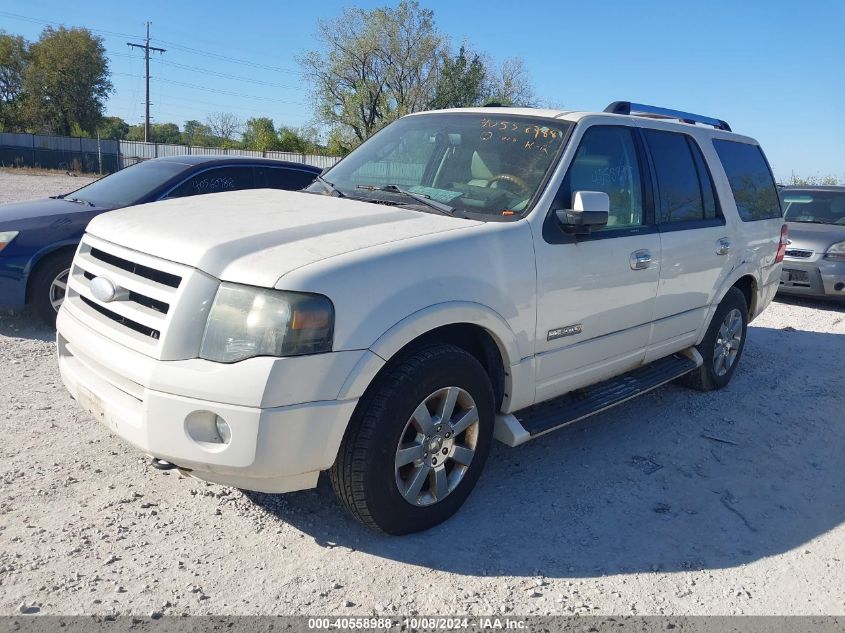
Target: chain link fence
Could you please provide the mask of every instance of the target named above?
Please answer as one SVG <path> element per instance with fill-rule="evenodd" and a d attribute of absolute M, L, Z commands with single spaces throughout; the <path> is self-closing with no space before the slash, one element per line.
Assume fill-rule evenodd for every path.
<path fill-rule="evenodd" d="M 148 159 L 167 156 L 196 155 L 242 156 L 267 158 L 300 163 L 326 168 L 335 164 L 340 158 L 333 156 L 275 151 L 262 151 L 231 148 L 204 147 L 134 141 L 119 141 L 113 140 L 2 132 L 0 136 L 0 166 L 31 167 L 93 173 L 110 173 Z"/>

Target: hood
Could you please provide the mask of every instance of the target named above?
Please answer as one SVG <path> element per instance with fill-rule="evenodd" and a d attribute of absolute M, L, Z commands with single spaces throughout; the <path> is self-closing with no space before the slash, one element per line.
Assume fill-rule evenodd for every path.
<path fill-rule="evenodd" d="M 375 246 L 425 235 L 477 226 L 480 222 L 408 209 L 322 195 L 268 189 L 238 191 L 196 196 L 137 206 L 100 215 L 90 223 L 88 232 L 107 241 L 168 260 L 197 268 L 222 280 L 272 288 L 282 276 L 293 270 L 325 259 Z"/>
<path fill-rule="evenodd" d="M 802 222 L 787 222 L 788 228 L 788 239 L 792 241 L 787 248 L 794 249 L 812 250 L 817 253 L 824 253 L 833 243 L 845 241 L 845 225 L 818 224 Z"/>
<path fill-rule="evenodd" d="M 0 206 L 0 226 L 7 225 L 20 221 L 26 221 L 54 216 L 103 211 L 108 209 L 104 207 L 92 207 L 87 204 L 71 202 L 67 200 L 56 198 L 46 198 L 22 202 L 2 204 Z"/>

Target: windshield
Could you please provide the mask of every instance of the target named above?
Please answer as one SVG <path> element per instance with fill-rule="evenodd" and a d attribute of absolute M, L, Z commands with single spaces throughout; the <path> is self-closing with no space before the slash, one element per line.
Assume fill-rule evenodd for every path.
<path fill-rule="evenodd" d="M 98 206 L 111 207 L 121 207 L 130 205 L 138 202 L 149 193 L 165 183 L 179 173 L 185 170 L 190 166 L 184 164 L 166 161 L 145 161 L 116 172 L 66 195 L 66 199 L 80 199 Z"/>
<path fill-rule="evenodd" d="M 845 191 L 805 190 L 790 190 L 782 190 L 781 195 L 785 212 L 785 219 L 790 222 L 798 222 L 845 225 Z"/>
<path fill-rule="evenodd" d="M 519 217 L 529 209 L 546 175 L 559 153 L 566 133 L 572 124 L 563 121 L 523 116 L 486 115 L 473 113 L 435 113 L 405 117 L 395 122 L 371 138 L 323 176 L 324 182 L 319 181 L 310 187 L 310 191 L 325 191 L 331 184 L 340 195 L 390 204 L 412 204 L 421 209 L 426 208 L 400 189 L 451 207 L 462 215 L 473 215 L 483 219 Z"/>

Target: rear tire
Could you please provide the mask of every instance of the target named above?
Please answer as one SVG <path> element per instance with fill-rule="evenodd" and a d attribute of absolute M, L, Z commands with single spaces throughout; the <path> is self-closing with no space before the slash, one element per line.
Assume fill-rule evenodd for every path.
<path fill-rule="evenodd" d="M 34 313 L 49 326 L 54 328 L 58 309 L 64 299 L 69 275 L 74 252 L 69 250 L 49 255 L 37 264 L 31 278 L 29 290 L 29 303 Z"/>
<path fill-rule="evenodd" d="M 488 455 L 493 433 L 494 411 L 493 389 L 484 368 L 473 356 L 457 346 L 438 344 L 415 349 L 389 365 L 360 402 L 340 447 L 337 459 L 330 471 L 331 483 L 340 502 L 352 516 L 370 528 L 396 535 L 426 530 L 448 519 L 461 507 L 476 483 Z"/>
<path fill-rule="evenodd" d="M 746 339 L 748 315 L 745 297 L 739 289 L 731 287 L 717 308 L 702 342 L 696 347 L 704 360 L 702 366 L 679 379 L 682 384 L 703 391 L 717 390 L 726 386 L 732 378 L 742 354 Z"/>

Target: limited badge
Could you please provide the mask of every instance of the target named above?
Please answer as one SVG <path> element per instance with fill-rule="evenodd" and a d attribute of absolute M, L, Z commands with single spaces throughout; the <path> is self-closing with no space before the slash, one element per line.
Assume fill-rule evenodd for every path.
<path fill-rule="evenodd" d="M 549 341 L 560 338 L 574 335 L 582 333 L 582 324 L 575 324 L 553 329 L 548 332 L 547 339 Z"/>

